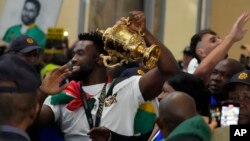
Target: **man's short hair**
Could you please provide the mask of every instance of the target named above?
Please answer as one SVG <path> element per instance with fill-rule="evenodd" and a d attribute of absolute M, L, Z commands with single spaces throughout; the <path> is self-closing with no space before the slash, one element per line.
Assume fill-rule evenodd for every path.
<path fill-rule="evenodd" d="M 2 92 L 3 93 L 21 93 L 19 94 L 26 93 L 32 93 L 36 92 L 40 85 L 40 77 L 32 66 L 26 62 L 11 54 L 7 54 L 0 57 L 0 82 L 3 82 L 3 83 L 0 83 L 0 96 Z M 5 81 L 13 82 L 14 85 L 8 86 L 4 85 L 4 82 Z"/>
<path fill-rule="evenodd" d="M 184 48 L 183 53 L 184 54 L 191 56 L 194 56 L 192 52 L 191 53 L 191 48 L 188 46 Z"/>
<path fill-rule="evenodd" d="M 32 109 L 37 102 L 37 91 L 40 85 L 40 80 L 39 76 L 31 65 L 11 54 L 7 54 L 0 57 L 0 124 L 18 124 L 23 121 L 23 119 L 29 115 Z"/>
<path fill-rule="evenodd" d="M 79 40 L 86 40 L 93 41 L 93 42 L 96 46 L 98 51 L 100 52 L 98 53 L 107 54 L 107 53 L 104 49 L 104 42 L 102 38 L 102 34 L 100 32 L 96 31 L 93 32 L 87 33 L 82 33 L 78 35 Z"/>
<path fill-rule="evenodd" d="M 167 80 L 166 82 L 170 85 L 177 91 L 185 92 L 186 93 L 191 96 L 195 100 L 197 108 L 197 110 L 200 114 L 204 116 L 208 116 L 209 114 L 208 105 L 209 107 L 209 97 L 210 93 L 208 89 L 204 84 L 201 79 L 191 74 L 184 72 L 179 72 L 179 73 L 172 77 Z"/>
<path fill-rule="evenodd" d="M 26 0 L 25 3 L 25 4 L 29 2 L 33 3 L 36 7 L 37 9 L 38 14 L 39 13 L 41 6 L 40 2 L 37 0 Z"/>
<path fill-rule="evenodd" d="M 197 56 L 196 52 L 197 44 L 201 41 L 203 36 L 206 34 L 217 35 L 217 33 L 210 29 L 205 29 L 203 30 L 202 30 L 196 33 L 196 34 L 192 36 L 190 43 L 190 48 L 193 55 L 198 61 L 199 62 L 201 61 L 199 57 Z"/>

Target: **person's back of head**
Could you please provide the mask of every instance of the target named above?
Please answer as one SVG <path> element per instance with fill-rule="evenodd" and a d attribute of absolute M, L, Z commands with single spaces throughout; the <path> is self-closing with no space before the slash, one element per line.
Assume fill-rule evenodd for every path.
<path fill-rule="evenodd" d="M 193 56 L 193 52 L 192 52 L 190 47 L 188 46 L 184 48 L 183 53 L 184 54 L 191 56 Z"/>
<path fill-rule="evenodd" d="M 198 61 L 200 64 L 201 60 L 201 59 L 199 55 L 197 55 L 196 51 L 198 43 L 201 41 L 204 35 L 209 34 L 217 36 L 217 33 L 210 29 L 203 29 L 205 30 L 200 30 L 200 31 L 193 35 L 190 41 L 190 48 L 193 55 Z"/>
<path fill-rule="evenodd" d="M 176 91 L 171 93 L 165 97 L 160 101 L 159 110 L 159 116 L 157 119 L 157 123 L 162 132 L 164 137 L 165 137 L 175 128 L 181 123 L 187 119 L 196 116 L 196 107 L 195 102 L 192 97 L 185 93 Z"/>
<path fill-rule="evenodd" d="M 16 57 L 9 54 L 7 54 L 0 57 L 0 125 L 6 125 L 13 126 L 24 130 L 31 124 L 35 117 L 38 110 L 37 96 L 37 92 L 40 85 L 40 80 L 39 76 L 31 65 Z"/>
<path fill-rule="evenodd" d="M 208 116 L 209 114 L 209 104 L 210 100 L 209 97 L 210 93 L 209 91 L 202 81 L 202 80 L 195 76 L 191 74 L 184 72 L 180 72 L 171 78 L 166 81 L 166 83 L 170 85 L 175 91 L 180 91 L 186 93 L 192 97 L 195 100 L 198 113 L 204 116 Z"/>
<path fill-rule="evenodd" d="M 131 76 L 137 75 L 141 75 L 139 74 L 138 73 L 139 68 L 140 70 L 139 63 L 137 62 L 129 62 L 126 64 L 124 64 L 120 66 L 113 68 L 107 68 L 108 75 L 112 77 L 112 78 L 116 78 L 121 77 L 127 78 Z"/>
<path fill-rule="evenodd" d="M 225 61 L 225 65 L 226 63 L 231 69 L 228 70 L 231 72 L 232 76 L 237 73 L 244 70 L 245 68 L 238 60 L 230 58 L 223 60 Z"/>

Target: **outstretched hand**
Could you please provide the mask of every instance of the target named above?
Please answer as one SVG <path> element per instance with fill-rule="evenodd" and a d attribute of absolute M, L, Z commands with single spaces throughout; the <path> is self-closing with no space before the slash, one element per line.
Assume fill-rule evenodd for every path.
<path fill-rule="evenodd" d="M 57 93 L 60 92 L 66 88 L 68 84 L 67 83 L 63 84 L 62 83 L 64 79 L 71 75 L 72 72 L 71 71 L 67 64 L 59 68 L 54 69 L 54 70 L 46 75 L 42 82 L 41 87 L 40 85 L 40 90 L 44 93 L 48 95 L 52 95 Z"/>
<path fill-rule="evenodd" d="M 244 12 L 236 21 L 233 26 L 231 30 L 231 31 L 228 36 L 232 38 L 234 42 L 236 42 L 242 39 L 246 33 L 247 31 L 248 30 L 244 28 L 246 23 L 249 21 L 250 16 L 249 12 Z"/>
<path fill-rule="evenodd" d="M 91 129 L 89 133 L 88 134 L 92 140 L 93 141 L 109 141 L 110 139 L 110 135 L 111 137 L 110 133 L 109 129 L 108 129 L 104 127 L 96 127 L 92 129 Z"/>

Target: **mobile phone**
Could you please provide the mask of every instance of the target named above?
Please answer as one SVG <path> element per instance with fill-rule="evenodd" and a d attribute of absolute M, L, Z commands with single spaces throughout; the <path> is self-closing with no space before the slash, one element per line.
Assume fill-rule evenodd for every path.
<path fill-rule="evenodd" d="M 221 104 L 212 104 L 212 106 L 211 104 L 209 108 L 210 116 L 210 121 L 208 122 L 211 122 L 211 120 L 217 120 L 215 121 L 219 124 L 216 126 L 220 127 L 220 123 L 221 113 Z"/>
<path fill-rule="evenodd" d="M 224 102 L 223 104 L 222 102 L 221 111 L 220 123 L 221 127 L 223 127 L 232 125 L 236 125 L 238 124 L 239 114 L 240 108 L 239 103 L 233 102 Z"/>

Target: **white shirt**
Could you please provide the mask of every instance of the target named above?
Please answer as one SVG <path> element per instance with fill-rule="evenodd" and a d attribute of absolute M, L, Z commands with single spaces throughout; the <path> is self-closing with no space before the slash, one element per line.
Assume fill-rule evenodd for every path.
<path fill-rule="evenodd" d="M 187 72 L 191 74 L 193 74 L 198 66 L 199 65 L 197 59 L 195 58 L 193 58 L 189 63 L 188 65 Z"/>
<path fill-rule="evenodd" d="M 105 104 L 106 104 L 103 108 L 102 117 L 101 121 L 100 126 L 104 126 L 117 133 L 128 136 L 132 136 L 134 132 L 134 119 L 138 108 L 140 104 L 144 102 L 142 95 L 139 88 L 139 81 L 141 76 L 133 76 L 119 83 L 114 87 L 112 96 L 105 99 Z M 61 129 L 65 137 L 65 141 L 86 141 L 90 140 L 87 134 L 89 131 L 89 125 L 86 118 L 85 111 L 82 107 L 74 111 L 71 111 L 66 108 L 66 105 L 51 105 L 50 102 L 51 97 L 48 97 L 44 104 L 50 106 L 50 107 L 54 113 L 55 117 L 55 121 L 58 122 Z M 100 84 L 89 86 L 82 87 L 88 94 L 93 94 L 96 100 L 95 105 L 91 112 L 94 120 L 95 120 L 96 114 L 98 107 L 98 102 L 99 104 L 98 98 L 101 92 L 102 86 L 103 88 L 104 83 Z M 107 93 L 110 83 L 107 87 L 106 91 Z"/>
<path fill-rule="evenodd" d="M 21 32 L 23 34 L 25 34 L 27 32 L 28 28 L 28 26 L 27 26 L 23 24 L 22 24 L 20 33 Z"/>

